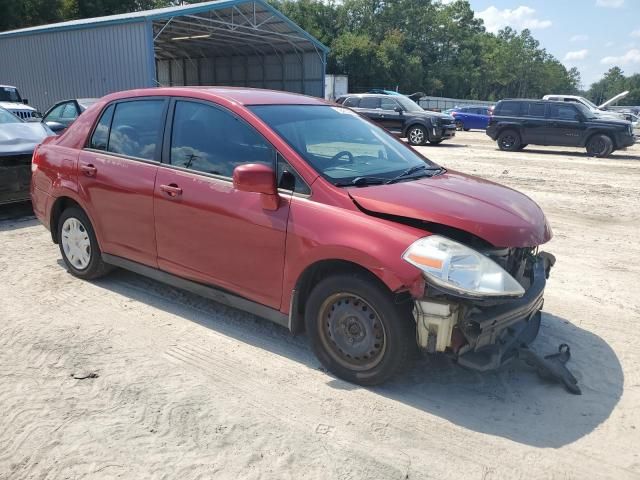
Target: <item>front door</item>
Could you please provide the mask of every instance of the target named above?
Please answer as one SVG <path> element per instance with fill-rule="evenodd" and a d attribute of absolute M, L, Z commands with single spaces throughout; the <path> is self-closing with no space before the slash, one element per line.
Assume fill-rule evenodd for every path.
<path fill-rule="evenodd" d="M 125 101 L 110 105 L 103 113 L 90 140 L 90 144 L 79 154 L 78 179 L 80 191 L 99 236 L 103 252 L 122 257 L 151 266 L 156 266 L 156 251 L 153 212 L 153 192 L 158 169 L 162 133 L 168 100 L 159 98 Z"/>
<path fill-rule="evenodd" d="M 389 97 L 380 99 L 380 106 L 381 110 L 380 115 L 380 123 L 384 128 L 393 133 L 398 135 L 402 134 L 406 116 L 398 103 L 390 96 Z"/>
<path fill-rule="evenodd" d="M 549 103 L 549 109 L 547 125 L 545 132 L 545 140 L 548 145 L 571 146 L 578 146 L 586 130 L 585 124 L 579 120 L 580 117 L 574 105 L 560 102 Z"/>
<path fill-rule="evenodd" d="M 162 270 L 197 281 L 218 286 L 249 299 L 274 308 L 280 308 L 286 232 L 290 195 L 281 195 L 280 207 L 276 211 L 263 209 L 260 194 L 234 190 L 232 180 L 233 170 L 238 165 L 246 163 L 262 163 L 275 166 L 276 153 L 272 146 L 250 126 L 230 112 L 207 102 L 176 100 L 170 111 L 171 123 L 166 132 L 163 159 L 166 164 L 159 168 L 155 192 L 155 212 L 158 264 Z"/>

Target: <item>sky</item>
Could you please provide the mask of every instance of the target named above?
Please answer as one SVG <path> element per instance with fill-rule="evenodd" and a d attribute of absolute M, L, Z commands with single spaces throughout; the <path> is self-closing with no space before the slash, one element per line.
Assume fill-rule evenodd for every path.
<path fill-rule="evenodd" d="M 640 73 L 640 0 L 470 0 L 471 5 L 477 15 L 483 19 L 488 30 L 495 32 L 507 25 L 519 31 L 528 27 L 543 47 L 569 68 L 575 66 L 581 73 L 583 88 L 588 88 L 590 84 L 600 79 L 611 66 L 618 65 L 626 75 Z"/>

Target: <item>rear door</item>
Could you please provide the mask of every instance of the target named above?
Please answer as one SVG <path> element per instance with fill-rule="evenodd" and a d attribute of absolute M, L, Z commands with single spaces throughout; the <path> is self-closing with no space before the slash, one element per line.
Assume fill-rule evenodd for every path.
<path fill-rule="evenodd" d="M 153 214 L 153 192 L 160 158 L 162 138 L 168 100 L 164 98 L 151 97 L 118 102 L 110 105 L 105 109 L 91 137 L 89 144 L 79 155 L 79 170 L 78 174 L 79 192 L 84 201 L 99 236 L 103 252 L 122 257 L 151 266 L 156 266 L 155 228 Z"/>
<path fill-rule="evenodd" d="M 549 104 L 548 113 L 548 124 L 545 133 L 545 140 L 547 145 L 574 146 L 579 146 L 582 138 L 586 131 L 586 125 L 580 121 L 580 116 L 575 106 L 570 103 L 553 102 Z"/>
<path fill-rule="evenodd" d="M 158 264 L 161 269 L 192 280 L 219 286 L 251 300 L 279 309 L 282 290 L 286 230 L 291 194 L 280 193 L 280 204 L 276 211 L 263 209 L 261 194 L 239 191 L 233 188 L 232 176 L 235 166 L 248 163 L 262 163 L 274 167 L 274 183 L 275 173 L 276 151 L 255 129 L 231 112 L 212 103 L 193 100 L 175 99 L 170 110 L 170 121 L 165 134 L 163 163 L 158 172 L 155 191 L 155 224 L 158 252 Z"/>
<path fill-rule="evenodd" d="M 520 114 L 522 118 L 521 124 L 522 126 L 521 130 L 522 142 L 525 144 L 532 144 L 545 145 L 546 140 L 545 136 L 548 122 L 545 117 L 546 102 L 539 102 L 530 101 L 522 102 Z"/>

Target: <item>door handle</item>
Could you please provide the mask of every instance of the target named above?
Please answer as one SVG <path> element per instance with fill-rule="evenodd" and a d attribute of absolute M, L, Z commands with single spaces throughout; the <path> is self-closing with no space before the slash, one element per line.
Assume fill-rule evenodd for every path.
<path fill-rule="evenodd" d="M 167 185 L 160 185 L 160 190 L 167 194 L 170 197 L 175 197 L 182 194 L 182 189 L 179 187 L 174 183 Z"/>
<path fill-rule="evenodd" d="M 86 165 L 82 165 L 81 164 L 80 169 L 84 174 L 86 176 L 91 177 L 95 176 L 97 172 L 97 168 L 92 164 L 88 164 Z"/>

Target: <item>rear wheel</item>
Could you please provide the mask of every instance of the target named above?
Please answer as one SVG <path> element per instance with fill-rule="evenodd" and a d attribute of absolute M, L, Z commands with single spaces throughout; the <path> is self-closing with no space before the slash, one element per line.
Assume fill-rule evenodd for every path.
<path fill-rule="evenodd" d="M 614 148 L 613 142 L 609 136 L 602 134 L 596 134 L 589 139 L 586 146 L 587 154 L 591 156 L 594 156 L 599 158 L 606 157 L 611 154 Z"/>
<path fill-rule="evenodd" d="M 393 300 L 392 294 L 374 281 L 359 273 L 335 275 L 324 279 L 314 288 L 308 299 L 305 314 L 306 329 L 309 334 L 314 352 L 322 364 L 331 372 L 344 380 L 363 385 L 380 384 L 407 367 L 416 349 L 415 324 L 408 304 L 397 305 Z"/>
<path fill-rule="evenodd" d="M 497 140 L 498 146 L 500 150 L 507 151 L 516 151 L 520 149 L 521 143 L 520 135 L 514 130 L 506 130 L 501 132 Z"/>
<path fill-rule="evenodd" d="M 79 207 L 71 207 L 63 211 L 58 222 L 58 233 L 59 245 L 62 257 L 70 273 L 77 277 L 84 279 L 94 279 L 104 275 L 110 271 L 110 267 L 102 261 L 101 254 L 93 228 L 86 214 Z"/>
<path fill-rule="evenodd" d="M 456 130 L 463 130 L 464 126 L 463 122 L 459 120 L 455 122 Z"/>
<path fill-rule="evenodd" d="M 407 137 L 408 141 L 411 145 L 418 146 L 424 145 L 428 138 L 427 132 L 424 127 L 419 125 L 411 126 L 407 132 Z"/>

